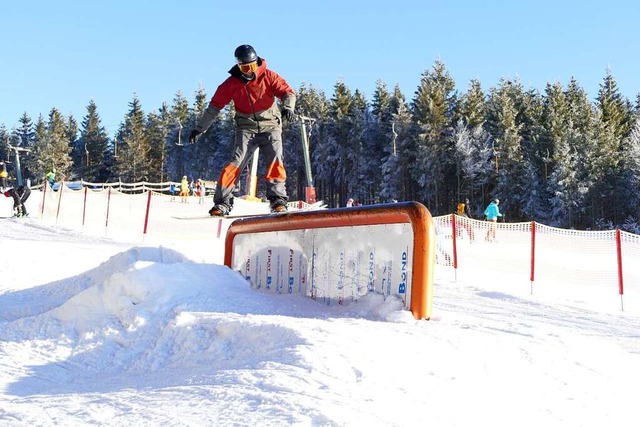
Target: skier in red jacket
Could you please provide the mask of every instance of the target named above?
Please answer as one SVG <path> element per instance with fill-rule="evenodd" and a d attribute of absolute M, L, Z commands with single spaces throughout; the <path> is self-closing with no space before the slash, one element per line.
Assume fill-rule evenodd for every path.
<path fill-rule="evenodd" d="M 252 45 L 241 45 L 235 51 L 236 64 L 229 71 L 230 75 L 217 89 L 195 128 L 189 135 L 189 142 L 194 143 L 199 135 L 207 130 L 223 108 L 234 101 L 236 132 L 231 161 L 224 167 L 220 175 L 214 196 L 214 207 L 208 212 L 212 216 L 227 216 L 233 207 L 232 190 L 241 172 L 257 148 L 263 153 L 266 166 L 267 195 L 272 212 L 283 212 L 287 210 L 286 174 L 283 159 L 282 134 L 282 118 L 290 122 L 296 118 L 294 112 L 296 97 L 295 92 L 281 76 L 267 68 L 266 59 L 258 57 Z M 276 103 L 276 99 L 282 100 L 282 113 Z"/>

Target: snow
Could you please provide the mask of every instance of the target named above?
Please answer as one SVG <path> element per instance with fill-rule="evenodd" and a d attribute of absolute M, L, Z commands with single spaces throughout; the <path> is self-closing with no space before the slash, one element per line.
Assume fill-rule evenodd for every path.
<path fill-rule="evenodd" d="M 607 310 L 596 305 L 575 304 L 572 299 L 542 298 L 493 279 L 488 271 L 455 279 L 450 268 L 437 267 L 433 319 L 418 322 L 394 299 L 372 294 L 349 306 L 326 306 L 301 296 L 268 294 L 252 289 L 237 273 L 220 264 L 223 240 L 206 238 L 181 245 L 156 243 L 143 246 L 84 235 L 45 225 L 34 219 L 0 219 L 0 244 L 3 249 L 0 276 L 0 426 L 166 426 L 470 426 L 638 426 L 637 389 L 640 379 L 640 314 Z"/>

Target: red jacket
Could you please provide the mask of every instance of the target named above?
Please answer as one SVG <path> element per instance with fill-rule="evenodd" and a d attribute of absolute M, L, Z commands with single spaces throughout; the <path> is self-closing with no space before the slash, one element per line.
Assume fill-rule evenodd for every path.
<path fill-rule="evenodd" d="M 233 101 L 236 113 L 235 120 L 238 128 L 262 131 L 268 131 L 281 127 L 282 121 L 280 111 L 276 103 L 276 99 L 281 99 L 284 107 L 294 110 L 296 97 L 294 91 L 284 79 L 272 70 L 267 69 L 266 59 L 258 58 L 258 67 L 255 72 L 255 78 L 247 80 L 236 65 L 229 70 L 230 76 L 218 87 L 197 127 L 202 132 L 208 128 L 211 123 L 223 108 Z"/>
<path fill-rule="evenodd" d="M 294 94 L 293 90 L 283 78 L 273 71 L 267 69 L 266 61 L 261 59 L 255 73 L 255 78 L 249 81 L 244 78 L 237 65 L 228 72 L 232 75 L 226 79 L 217 89 L 210 102 L 210 105 L 221 110 L 233 100 L 237 112 L 247 115 L 260 112 L 269 109 L 273 104 L 276 98 L 282 99 L 288 94 Z"/>

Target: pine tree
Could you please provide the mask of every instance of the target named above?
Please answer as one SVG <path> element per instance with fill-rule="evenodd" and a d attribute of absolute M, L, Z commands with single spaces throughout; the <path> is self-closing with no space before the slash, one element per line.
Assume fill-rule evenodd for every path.
<path fill-rule="evenodd" d="M 101 124 L 101 119 L 97 110 L 97 106 L 92 99 L 87 107 L 87 112 L 81 124 L 80 137 L 76 146 L 78 173 L 85 181 L 94 182 L 104 182 L 108 179 L 109 175 L 107 160 L 109 145 L 109 139 L 105 129 Z"/>
<path fill-rule="evenodd" d="M 196 120 L 195 113 L 190 113 L 189 102 L 180 91 L 175 94 L 170 109 L 170 122 L 167 126 L 166 130 L 165 145 L 166 161 L 164 167 L 165 176 L 168 181 L 172 181 L 179 182 L 182 176 L 186 174 L 186 161 L 185 148 L 188 144 L 187 137 L 195 125 Z M 196 99 L 204 98 L 204 89 L 200 86 L 196 95 Z M 199 138 L 198 144 L 204 144 L 205 134 Z M 196 103 L 196 109 L 201 104 Z"/>
<path fill-rule="evenodd" d="M 456 173 L 458 177 L 457 192 L 459 202 L 470 198 L 470 212 L 475 216 L 482 207 L 484 199 L 483 190 L 494 173 L 492 159 L 491 138 L 481 125 L 471 129 L 465 125 L 463 119 L 459 119 L 457 124 L 454 128 L 452 136 L 455 142 Z"/>
<path fill-rule="evenodd" d="M 14 134 L 18 137 L 17 146 L 25 148 L 29 148 L 33 145 L 35 137 L 34 126 L 29 116 L 25 111 L 19 120 L 19 126 L 15 129 Z"/>
<path fill-rule="evenodd" d="M 607 69 L 606 74 L 600 86 L 597 98 L 597 104 L 601 113 L 602 121 L 608 128 L 614 138 L 620 140 L 628 136 L 632 123 L 632 107 L 630 103 L 620 92 L 615 77 L 611 74 L 611 70 Z"/>
<path fill-rule="evenodd" d="M 574 164 L 577 193 L 573 195 L 575 201 L 571 215 L 570 223 L 578 227 L 593 227 L 595 223 L 593 206 L 594 186 L 596 175 L 598 157 L 597 152 L 597 140 L 595 134 L 600 119 L 593 104 L 589 100 L 586 92 L 573 77 L 567 86 L 566 95 L 571 131 L 568 138 L 569 147 L 575 158 Z"/>
<path fill-rule="evenodd" d="M 38 155 L 39 151 L 46 151 L 45 144 L 47 144 L 48 139 L 47 134 L 47 124 L 42 115 L 39 115 L 37 120 L 34 125 L 33 138 L 31 146 L 31 151 L 27 157 L 21 160 L 22 166 L 30 171 L 25 177 L 30 178 L 33 184 L 43 182 L 45 174 L 52 168 L 52 164 L 46 165 L 39 162 Z"/>
<path fill-rule="evenodd" d="M 150 172 L 150 164 L 149 153 L 150 149 L 145 120 L 145 115 L 136 94 L 133 99 L 129 104 L 130 109 L 119 131 L 116 139 L 118 156 L 117 159 L 117 170 L 119 175 L 119 179 L 125 182 L 137 182 L 145 180 L 148 176 Z"/>
<path fill-rule="evenodd" d="M 626 177 L 625 173 L 624 158 L 627 152 L 624 142 L 630 131 L 632 116 L 631 104 L 620 94 L 615 79 L 608 69 L 607 73 L 600 87 L 597 102 L 600 118 L 596 133 L 596 140 L 598 144 L 597 152 L 595 190 L 599 192 L 600 198 L 594 197 L 593 199 L 596 205 L 596 215 L 599 215 L 602 222 L 616 224 L 624 219 L 625 203 L 626 195 L 624 191 Z"/>
<path fill-rule="evenodd" d="M 455 144 L 456 174 L 458 178 L 456 194 L 458 201 L 468 198 L 470 199 L 470 209 L 473 215 L 477 214 L 486 199 L 485 188 L 493 175 L 494 169 L 491 160 L 492 153 L 490 136 L 484 128 L 485 118 L 485 95 L 478 80 L 471 80 L 468 91 L 461 98 L 459 106 L 460 117 L 453 131 L 453 137 Z"/>
<path fill-rule="evenodd" d="M 389 152 L 387 148 L 393 144 L 393 134 L 392 127 L 395 128 L 393 124 L 392 96 L 382 81 L 378 80 L 376 83 L 376 89 L 373 95 L 371 106 L 371 118 L 368 124 L 363 149 L 364 164 L 367 166 L 363 173 L 363 183 L 365 187 L 366 195 L 362 203 L 375 203 L 381 201 L 381 190 L 384 180 L 381 171 L 382 165 Z"/>
<path fill-rule="evenodd" d="M 538 211 L 544 215 L 548 211 L 549 195 L 547 191 L 548 167 L 545 155 L 549 152 L 549 137 L 544 125 L 544 98 L 535 88 L 523 93 L 519 116 L 522 127 L 520 134 L 522 138 L 522 152 L 524 164 L 523 168 L 525 176 L 521 203 L 519 207 L 522 215 L 522 219 L 540 218 L 544 220 L 545 216 L 538 216 Z"/>
<path fill-rule="evenodd" d="M 19 126 L 12 130 L 10 138 L 6 141 L 10 142 L 13 147 L 18 147 L 30 150 L 35 142 L 35 138 L 34 125 L 26 112 L 19 118 Z M 33 173 L 29 167 L 29 158 L 32 157 L 31 153 L 22 151 L 20 155 L 21 165 L 21 173 L 23 177 L 28 178 L 33 177 Z M 16 154 L 14 150 L 6 151 L 7 155 L 7 159 L 14 163 Z M 17 168 L 17 164 L 13 166 Z"/>
<path fill-rule="evenodd" d="M 417 189 L 411 175 L 409 166 L 413 160 L 415 138 L 413 137 L 416 127 L 412 120 L 412 114 L 398 85 L 395 85 L 389 104 L 389 110 L 391 114 L 391 127 L 387 135 L 389 143 L 385 145 L 383 150 L 386 154 L 381 167 L 382 182 L 380 192 L 381 201 L 415 200 Z"/>
<path fill-rule="evenodd" d="M 326 186 L 325 193 L 331 205 L 343 205 L 348 197 L 347 192 L 347 172 L 352 166 L 347 154 L 352 123 L 349 115 L 354 97 L 343 81 L 338 81 L 334 87 L 334 93 L 330 101 L 330 109 L 327 127 L 327 138 L 316 153 L 318 169 L 317 175 L 319 180 L 323 180 Z"/>
<path fill-rule="evenodd" d="M 148 180 L 155 182 L 164 182 L 165 175 L 164 171 L 166 156 L 166 143 L 171 121 L 168 105 L 164 102 L 161 108 L 156 112 L 149 113 L 146 120 L 147 126 L 147 134 L 149 142 L 149 173 Z"/>
<path fill-rule="evenodd" d="M 420 200 L 424 201 L 434 213 L 449 211 L 449 207 L 454 203 L 455 195 L 455 162 L 452 157 L 454 141 L 452 137 L 453 117 L 456 107 L 455 84 L 442 61 L 436 61 L 432 69 L 424 72 L 417 90 L 411 104 L 414 120 L 420 128 L 414 148 L 415 163 L 410 166 L 411 175 L 418 185 Z"/>
<path fill-rule="evenodd" d="M 367 145 L 367 133 L 370 119 L 367 102 L 362 92 L 356 90 L 353 97 L 353 101 L 350 106 L 349 115 L 351 125 L 349 130 L 348 141 L 344 146 L 344 150 L 348 163 L 345 169 L 346 192 L 345 199 L 352 198 L 361 203 L 368 197 L 368 188 L 366 178 L 368 174 L 368 168 L 374 164 L 368 155 L 374 153 L 364 152 Z"/>
<path fill-rule="evenodd" d="M 526 167 L 523 154 L 521 131 L 523 127 L 518 106 L 522 106 L 524 96 L 522 87 L 519 82 L 502 79 L 498 88 L 491 88 L 488 104 L 488 126 L 493 138 L 493 144 L 496 180 L 493 196 L 497 196 L 503 201 L 503 205 L 509 212 L 509 219 L 516 220 L 523 218 L 523 212 L 521 208 L 526 199 L 526 193 L 529 188 L 530 173 Z"/>
<path fill-rule="evenodd" d="M 595 145 L 592 129 L 594 120 L 593 107 L 589 101 L 586 93 L 572 77 L 565 91 L 559 84 L 547 85 L 544 117 L 543 121 L 548 141 L 548 154 L 542 153 L 546 174 L 546 186 L 549 199 L 548 215 L 544 217 L 539 209 L 537 215 L 542 219 L 546 219 L 552 225 L 568 227 L 577 227 L 584 226 L 583 215 L 586 210 L 586 195 L 591 185 Z"/>
<path fill-rule="evenodd" d="M 460 105 L 460 113 L 469 129 L 474 129 L 484 124 L 485 120 L 485 95 L 482 90 L 480 82 L 476 79 L 472 79 L 468 90 L 462 99 Z"/>
<path fill-rule="evenodd" d="M 10 161 L 11 153 L 9 147 L 9 133 L 6 128 L 4 124 L 0 124 L 0 160 L 6 161 Z"/>
<path fill-rule="evenodd" d="M 303 83 L 297 91 L 296 110 L 301 115 L 314 118 L 321 121 L 326 120 L 328 116 L 330 107 L 329 102 L 324 92 L 316 90 L 313 86 L 307 86 Z"/>
<path fill-rule="evenodd" d="M 55 168 L 56 170 L 56 179 L 62 181 L 71 178 L 71 172 L 72 160 L 70 155 L 71 151 L 71 145 L 69 127 L 61 113 L 55 107 L 50 112 L 47 123 L 40 117 L 36 126 L 36 139 L 34 143 L 32 151 L 28 158 L 27 164 L 31 172 L 38 178 L 43 179 L 45 174 Z"/>
<path fill-rule="evenodd" d="M 573 222 L 572 214 L 576 210 L 578 202 L 576 196 L 580 194 L 578 188 L 576 151 L 573 146 L 575 137 L 570 116 L 570 106 L 566 95 L 560 84 L 547 84 L 546 93 L 544 119 L 545 128 L 548 134 L 548 144 L 547 151 L 543 157 L 548 190 L 549 194 L 549 214 L 546 219 L 553 225 L 567 226 Z"/>
<path fill-rule="evenodd" d="M 623 190 L 627 197 L 625 200 L 626 204 L 625 230 L 638 234 L 640 233 L 640 117 L 638 117 L 633 125 L 625 143 L 627 150 L 627 156 L 625 156 L 625 171 L 626 179 L 623 183 Z"/>
<path fill-rule="evenodd" d="M 78 137 L 79 127 L 77 122 L 73 115 L 69 115 L 67 119 L 66 126 L 66 139 L 68 146 L 68 150 L 70 161 L 69 175 L 68 178 L 70 180 L 76 180 L 83 177 L 81 175 L 77 174 L 74 168 L 74 160 L 72 155 L 74 148 L 78 143 Z"/>

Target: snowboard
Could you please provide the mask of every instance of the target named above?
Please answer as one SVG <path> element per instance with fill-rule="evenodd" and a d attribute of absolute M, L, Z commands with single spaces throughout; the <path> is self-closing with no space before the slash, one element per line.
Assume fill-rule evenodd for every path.
<path fill-rule="evenodd" d="M 270 212 L 266 213 L 233 214 L 222 216 L 212 216 L 208 215 L 204 216 L 195 216 L 184 217 L 174 216 L 173 219 L 186 220 L 218 219 L 233 219 L 255 217 L 276 217 L 285 216 L 292 213 L 301 212 L 312 211 L 326 208 L 326 204 L 321 201 L 319 201 L 304 208 L 291 210 L 278 213 L 274 213 Z"/>

